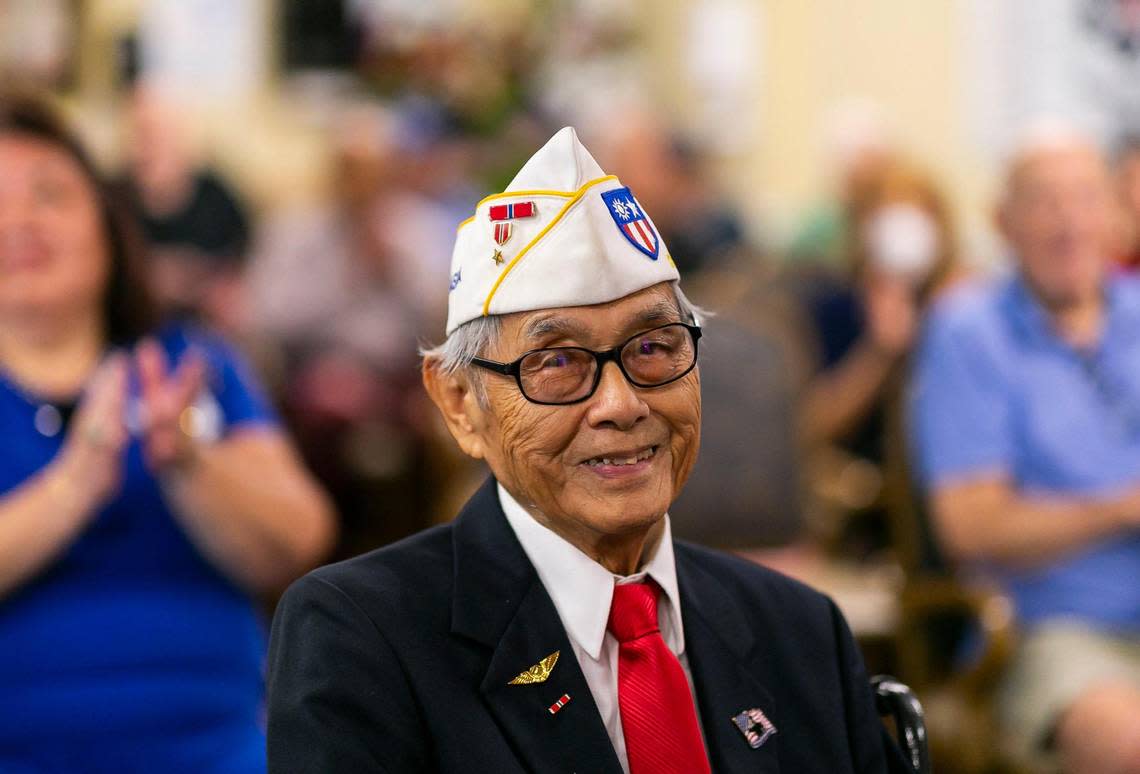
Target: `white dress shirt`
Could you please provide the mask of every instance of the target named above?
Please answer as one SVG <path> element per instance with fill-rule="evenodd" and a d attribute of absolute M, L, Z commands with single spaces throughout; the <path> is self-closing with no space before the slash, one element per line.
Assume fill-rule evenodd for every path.
<path fill-rule="evenodd" d="M 683 626 L 669 518 L 664 516 L 664 527 L 656 544 L 647 546 L 647 561 L 637 574 L 622 577 L 613 574 L 570 543 L 534 519 L 500 484 L 498 488 L 499 500 L 508 521 L 554 604 L 623 769 L 628 774 L 629 766 L 618 701 L 618 669 L 619 643 L 607 630 L 614 585 L 641 582 L 651 577 L 663 591 L 658 603 L 659 628 L 666 645 L 678 658 L 687 679 L 696 710 L 696 698 L 685 649 Z"/>

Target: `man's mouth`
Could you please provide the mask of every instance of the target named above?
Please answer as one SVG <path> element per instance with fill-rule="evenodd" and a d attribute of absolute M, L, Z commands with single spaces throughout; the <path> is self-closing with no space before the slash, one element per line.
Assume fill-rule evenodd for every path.
<path fill-rule="evenodd" d="M 596 457 L 585 460 L 582 464 L 590 466 L 630 466 L 651 458 L 655 455 L 660 446 L 654 445 L 638 450 L 617 452 L 609 455 Z"/>

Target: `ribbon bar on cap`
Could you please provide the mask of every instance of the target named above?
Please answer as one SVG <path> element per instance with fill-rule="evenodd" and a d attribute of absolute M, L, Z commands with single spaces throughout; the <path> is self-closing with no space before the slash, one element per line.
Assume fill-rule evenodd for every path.
<path fill-rule="evenodd" d="M 525 202 L 518 202 L 510 204 L 492 205 L 488 211 L 490 221 L 499 221 L 510 220 L 515 218 L 530 217 L 534 216 L 536 212 L 535 203 L 531 201 Z"/>

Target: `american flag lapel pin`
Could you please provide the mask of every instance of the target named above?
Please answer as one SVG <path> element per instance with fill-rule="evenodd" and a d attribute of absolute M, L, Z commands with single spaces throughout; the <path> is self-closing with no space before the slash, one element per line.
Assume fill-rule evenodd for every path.
<path fill-rule="evenodd" d="M 763 745 L 777 730 L 760 709 L 754 708 L 743 711 L 732 718 L 732 722 L 739 730 L 750 747 L 757 749 Z"/>

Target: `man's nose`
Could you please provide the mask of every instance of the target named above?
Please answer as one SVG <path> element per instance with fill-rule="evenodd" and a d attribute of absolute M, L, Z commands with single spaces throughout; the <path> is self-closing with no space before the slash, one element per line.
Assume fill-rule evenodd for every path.
<path fill-rule="evenodd" d="M 640 421 L 649 415 L 649 408 L 639 392 L 625 377 L 616 363 L 608 362 L 603 365 L 599 385 L 591 399 L 587 417 L 592 426 L 609 426 L 622 430 L 630 429 Z"/>

